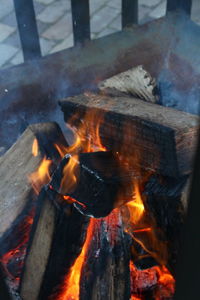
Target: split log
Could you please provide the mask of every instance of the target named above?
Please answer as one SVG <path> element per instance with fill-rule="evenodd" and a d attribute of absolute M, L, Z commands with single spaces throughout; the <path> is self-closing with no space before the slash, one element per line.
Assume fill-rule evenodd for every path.
<path fill-rule="evenodd" d="M 148 181 L 144 189 L 145 198 L 146 198 L 145 204 L 148 212 L 153 218 L 155 221 L 154 228 L 155 232 L 162 231 L 168 250 L 168 266 L 174 275 L 176 271 L 176 266 L 177 260 L 182 244 L 182 239 L 181 241 L 182 233 L 184 228 L 185 218 L 187 214 L 187 207 L 189 199 L 188 200 L 190 185 L 190 179 L 188 176 L 184 176 L 177 179 L 159 176 L 152 176 Z"/>
<path fill-rule="evenodd" d="M 193 159 L 196 148 L 196 143 L 199 126 L 199 117 L 169 108 L 128 97 L 110 97 L 102 95 L 90 94 L 85 94 L 68 98 L 59 102 L 64 113 L 65 121 L 70 123 L 70 120 L 73 115 L 73 126 L 79 127 L 81 123 L 84 123 L 84 118 L 87 110 L 87 115 L 98 114 L 104 115 L 100 123 L 100 131 L 101 143 L 107 148 L 105 149 L 119 152 L 126 157 L 130 157 L 141 167 L 147 169 L 154 170 L 160 174 L 172 177 L 177 177 L 191 173 L 193 165 Z M 88 129 L 96 126 L 96 120 L 90 119 L 85 120 Z"/>
<path fill-rule="evenodd" d="M 126 300 L 130 299 L 130 273 L 129 269 L 130 253 L 130 237 L 124 233 L 119 210 L 115 209 L 107 218 L 93 220 L 95 228 L 90 246 L 87 250 L 86 258 L 84 264 L 81 275 L 80 286 L 80 300 L 85 300 L 89 299 L 96 300 L 104 299 L 117 300 Z"/>
<path fill-rule="evenodd" d="M 66 145 L 65 139 L 59 127 L 56 123 L 43 123 L 39 124 L 30 125 L 18 140 L 0 159 L 0 202 L 1 206 L 0 215 L 1 222 L 0 227 L 0 238 L 10 228 L 12 227 L 12 224 L 22 212 L 25 208 L 31 197 L 33 197 L 32 192 L 32 188 L 27 176 L 36 170 L 40 164 L 44 155 L 54 160 L 58 159 L 58 153 L 54 147 L 54 143 Z M 32 147 L 34 139 L 38 140 L 39 151 L 37 156 L 32 156 Z"/>
<path fill-rule="evenodd" d="M 105 94 L 117 96 L 125 96 L 127 95 L 137 97 L 146 101 L 154 103 L 158 102 L 157 88 L 156 81 L 141 65 L 140 66 L 130 69 L 124 72 L 118 74 L 103 81 L 98 84 L 98 87 L 101 92 Z"/>
<path fill-rule="evenodd" d="M 50 185 L 52 189 L 64 195 L 67 195 L 73 198 L 75 207 L 84 215 L 91 216 L 98 218 L 107 216 L 114 208 L 118 207 L 132 199 L 134 190 L 134 186 L 133 186 L 136 175 L 133 170 L 124 170 L 122 165 L 120 166 L 119 158 L 111 152 L 93 152 L 89 153 L 82 153 L 75 157 L 68 154 L 62 161 L 58 168 L 54 173 Z M 65 167 L 72 162 L 76 167 L 76 176 L 77 180 L 73 188 L 67 185 L 69 178 L 73 175 L 69 173 Z"/>
<path fill-rule="evenodd" d="M 29 242 L 28 241 L 27 253 L 23 270 L 22 276 L 20 282 L 20 294 L 23 300 L 37 300 L 38 298 L 41 285 L 46 268 L 47 265 L 53 238 L 55 222 L 55 210 L 52 203 L 47 198 L 43 191 L 40 195 L 41 200 L 39 205 L 40 207 L 35 217 L 34 225 L 34 229 L 32 229 Z"/>

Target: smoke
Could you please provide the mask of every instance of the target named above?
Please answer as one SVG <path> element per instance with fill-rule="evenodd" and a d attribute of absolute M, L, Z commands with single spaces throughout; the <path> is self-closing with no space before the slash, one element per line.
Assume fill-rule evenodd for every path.
<path fill-rule="evenodd" d="M 171 38 L 167 54 L 165 58 L 164 63 L 158 78 L 158 85 L 160 93 L 160 104 L 193 114 L 200 114 L 200 72 L 199 45 L 199 41 L 198 37 L 200 34 L 199 26 L 194 23 L 185 15 L 177 15 L 176 18 L 175 31 Z"/>

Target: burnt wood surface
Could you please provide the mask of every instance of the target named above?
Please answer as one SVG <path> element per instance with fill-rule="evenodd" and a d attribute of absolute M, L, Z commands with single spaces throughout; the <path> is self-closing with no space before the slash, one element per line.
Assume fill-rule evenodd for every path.
<path fill-rule="evenodd" d="M 74 202 L 74 204 L 77 209 L 84 215 L 91 216 L 98 218 L 107 216 L 114 208 L 118 207 L 127 202 L 133 197 L 133 182 L 137 175 L 134 172 L 134 170 L 124 170 L 122 165 L 120 166 L 119 158 L 111 152 L 93 152 L 89 153 L 80 153 L 77 159 L 70 155 L 66 155 L 53 175 L 50 184 L 52 189 L 62 195 L 67 195 L 78 201 Z M 63 177 L 63 170 L 71 161 L 76 164 L 77 168 L 76 173 L 77 182 L 72 188 L 66 185 L 67 181 L 71 174 L 66 172 Z M 63 184 L 64 186 L 61 186 L 61 179 Z"/>
<path fill-rule="evenodd" d="M 76 114 L 77 123 L 72 125 L 79 126 L 80 121 L 84 121 L 85 112 L 90 109 L 92 113 L 96 112 L 103 113 L 104 117 L 100 127 L 100 135 L 103 145 L 109 150 L 117 151 L 134 158 L 140 163 L 142 167 L 151 169 L 156 171 L 163 175 L 174 177 L 190 173 L 192 169 L 193 158 L 196 147 L 196 141 L 199 125 L 199 117 L 158 105 L 153 104 L 133 98 L 123 97 L 111 97 L 103 95 L 91 94 L 85 94 L 68 98 L 59 102 L 64 113 L 65 122 L 70 122 L 71 115 Z M 91 127 L 96 125 L 87 121 Z"/>
<path fill-rule="evenodd" d="M 121 217 L 119 210 L 115 209 L 108 217 L 100 219 L 94 220 L 94 229 L 93 238 L 87 251 L 85 262 L 82 270 L 80 284 L 80 300 L 85 300 L 89 299 L 96 300 L 106 299 L 113 300 L 130 300 L 130 274 L 129 270 L 130 252 L 130 246 L 131 240 L 129 236 L 124 233 L 123 227 L 121 221 Z"/>

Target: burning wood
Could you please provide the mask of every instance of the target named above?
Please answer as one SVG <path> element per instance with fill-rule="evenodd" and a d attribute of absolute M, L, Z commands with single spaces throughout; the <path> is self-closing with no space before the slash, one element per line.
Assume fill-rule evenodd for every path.
<path fill-rule="evenodd" d="M 148 299 L 152 297 L 165 300 L 173 295 L 174 280 L 168 269 L 169 263 L 168 248 L 165 233 L 155 228 L 157 224 L 154 217 L 154 208 L 150 208 L 151 187 L 155 185 L 158 198 L 166 187 L 167 198 L 174 187 L 168 181 L 164 188 L 154 181 L 155 175 L 160 179 L 167 179 L 166 174 L 176 181 L 175 176 L 189 173 L 192 157 L 183 146 L 187 143 L 193 141 L 197 131 L 197 119 L 180 112 L 183 124 L 177 123 L 177 114 L 167 109 L 164 113 L 161 107 L 141 101 L 141 107 L 137 105 L 137 99 L 124 97 L 110 97 L 90 94 L 71 98 L 61 103 L 65 116 L 74 132 L 74 144 L 69 147 L 60 132 L 56 130 L 55 138 L 46 141 L 45 135 L 33 136 L 30 144 L 31 159 L 37 159 L 41 152 L 40 144 L 44 142 L 44 150 L 38 163 L 38 168 L 27 172 L 35 193 L 36 205 L 27 236 L 23 265 L 19 277 L 20 285 L 18 289 L 24 300 L 49 299 L 53 300 L 86 299 L 94 300 L 103 297 L 111 299 Z M 184 157 L 188 163 L 181 165 L 180 157 Z M 101 219 L 89 219 L 90 214 Z M 124 113 L 124 107 L 129 107 L 128 113 Z M 149 111 L 144 120 L 144 110 Z M 176 153 L 166 152 L 173 148 Z M 185 183 L 179 185 L 181 191 Z M 68 107 L 73 109 L 69 114 Z M 130 287 L 130 272 L 131 274 L 131 291 Z M 46 153 L 46 145 L 48 151 L 52 154 Z M 134 260 L 138 261 L 133 266 Z"/>
<path fill-rule="evenodd" d="M 65 121 L 78 130 L 83 119 L 88 129 L 85 133 L 85 140 L 90 138 L 90 128 L 95 128 L 96 120 L 87 118 L 89 114 L 104 115 L 99 124 L 99 134 L 102 145 L 108 150 L 121 153 L 126 153 L 126 157 L 131 158 L 139 167 L 152 170 L 156 170 L 160 174 L 172 177 L 177 177 L 191 172 L 194 153 L 196 148 L 196 138 L 198 133 L 199 123 L 199 117 L 168 108 L 141 101 L 138 103 L 138 99 L 125 97 L 110 97 L 101 95 L 89 94 L 84 94 L 66 99 L 60 102 L 64 115 Z"/>

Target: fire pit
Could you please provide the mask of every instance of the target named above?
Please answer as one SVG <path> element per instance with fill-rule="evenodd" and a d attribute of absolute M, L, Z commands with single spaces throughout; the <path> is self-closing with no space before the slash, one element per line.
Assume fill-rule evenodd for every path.
<path fill-rule="evenodd" d="M 29 61 L 22 66 L 13 68 L 12 73 L 3 70 L 1 87 L 7 91 L 2 98 L 9 105 L 1 111 L 3 121 L 1 129 L 4 134 L 2 140 L 7 149 L 19 135 L 19 125 L 8 140 L 9 122 L 15 114 L 17 124 L 27 128 L 23 134 L 17 141 L 2 157 L 0 161 L 2 204 L 0 235 L 1 250 L 0 255 L 1 267 L 9 289 L 8 293 L 15 299 L 33 300 L 38 299 L 70 300 L 75 299 L 122 299 L 143 300 L 147 299 L 166 300 L 173 299 L 175 286 L 177 257 L 180 249 L 181 232 L 187 211 L 187 199 L 199 125 L 199 117 L 191 114 L 198 111 L 189 104 L 181 105 L 180 97 L 185 94 L 189 99 L 197 95 L 199 82 L 198 57 L 197 53 L 199 29 L 188 19 L 189 5 L 181 6 L 187 14 L 173 12 L 164 18 L 138 28 L 128 29 L 100 40 L 90 42 L 85 40 L 88 36 L 87 22 L 77 14 L 77 5 L 73 7 L 78 26 L 84 24 L 84 30 L 78 30 L 74 21 L 75 38 L 84 45 L 78 45 L 74 48 L 36 61 Z M 136 66 L 141 63 L 157 79 L 159 92 L 159 104 L 147 102 L 127 93 L 100 88 L 99 82 L 109 77 Z M 64 136 L 66 132 L 60 118 L 60 107 L 56 106 L 58 98 L 66 122 L 73 133 L 73 141 L 69 146 Z M 196 41 L 192 54 L 188 51 L 183 39 L 176 40 L 179 36 L 188 31 L 191 35 L 191 44 Z M 123 27 L 130 25 L 133 15 L 129 14 L 127 8 L 128 1 L 123 1 Z M 63 130 L 55 123 L 42 123 L 25 126 L 30 123 L 52 119 L 60 124 Z M 169 77 L 171 98 L 166 93 Z M 173 2 L 168 0 L 168 11 L 173 9 Z M 38 102 L 37 108 L 32 106 L 32 100 Z M 27 47 L 26 40 L 23 47 Z"/>

